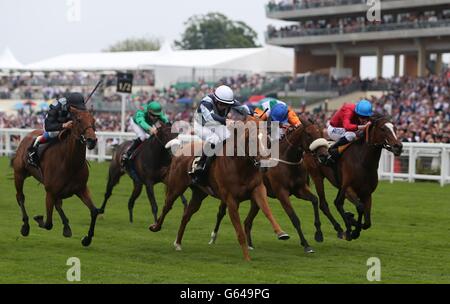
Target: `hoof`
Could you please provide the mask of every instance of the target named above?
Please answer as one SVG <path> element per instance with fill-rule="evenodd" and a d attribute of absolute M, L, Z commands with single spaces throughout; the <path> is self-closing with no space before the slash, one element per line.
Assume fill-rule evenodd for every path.
<path fill-rule="evenodd" d="M 311 247 L 308 246 L 304 248 L 304 251 L 306 254 L 310 254 L 315 253 L 314 249 Z"/>
<path fill-rule="evenodd" d="M 176 251 L 182 251 L 182 249 L 181 244 L 176 243 L 176 240 L 173 245 L 174 245 Z"/>
<path fill-rule="evenodd" d="M 25 237 L 29 235 L 30 227 L 27 223 L 26 225 L 24 224 L 21 229 L 21 232 L 22 236 L 26 236 Z"/>
<path fill-rule="evenodd" d="M 345 234 L 345 240 L 350 241 L 352 240 L 352 235 L 351 231 L 346 231 Z"/>
<path fill-rule="evenodd" d="M 217 234 L 214 232 L 211 233 L 211 238 L 208 244 L 211 245 L 215 244 L 217 238 Z"/>
<path fill-rule="evenodd" d="M 254 247 L 252 246 L 248 246 L 248 249 L 252 251 L 254 250 Z"/>
<path fill-rule="evenodd" d="M 288 234 L 284 232 L 282 232 L 277 235 L 278 240 L 288 240 L 290 238 Z"/>
<path fill-rule="evenodd" d="M 99 209 L 97 209 L 99 215 L 101 214 L 105 214 L 104 213 L 105 210 L 101 208 Z"/>
<path fill-rule="evenodd" d="M 86 238 L 85 236 L 82 240 L 82 245 L 85 247 L 87 247 L 91 244 L 92 238 L 90 238 L 86 236 Z"/>
<path fill-rule="evenodd" d="M 352 230 L 351 237 L 351 238 L 355 240 L 359 238 L 360 236 L 360 231 L 355 231 L 357 230 L 353 231 Z"/>
<path fill-rule="evenodd" d="M 338 233 L 337 231 L 337 237 L 340 239 L 345 240 L 346 239 L 345 235 L 343 231 L 339 231 Z"/>
<path fill-rule="evenodd" d="M 39 216 L 35 216 L 33 219 L 38 223 L 39 227 L 44 228 L 45 228 L 44 222 L 43 220 L 43 216 L 41 215 L 37 215 Z"/>
<path fill-rule="evenodd" d="M 323 233 L 320 231 L 316 231 L 315 236 L 316 243 L 317 242 L 323 242 Z"/>
<path fill-rule="evenodd" d="M 365 230 L 369 229 L 371 226 L 371 224 L 366 224 L 365 222 L 362 226 L 362 229 Z"/>
<path fill-rule="evenodd" d="M 73 237 L 72 236 L 72 232 L 70 227 L 68 226 L 67 226 L 63 228 L 63 236 L 67 238 Z"/>
<path fill-rule="evenodd" d="M 157 232 L 161 230 L 161 227 L 156 224 L 153 224 L 149 226 L 149 230 L 153 232 Z"/>

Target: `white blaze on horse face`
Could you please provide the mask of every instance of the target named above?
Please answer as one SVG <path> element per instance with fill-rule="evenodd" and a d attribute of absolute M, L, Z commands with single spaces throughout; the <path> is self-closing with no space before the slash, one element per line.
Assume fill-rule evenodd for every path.
<path fill-rule="evenodd" d="M 391 123 L 386 123 L 385 125 L 392 133 L 395 139 L 397 140 L 397 137 L 394 130 L 394 125 Z"/>

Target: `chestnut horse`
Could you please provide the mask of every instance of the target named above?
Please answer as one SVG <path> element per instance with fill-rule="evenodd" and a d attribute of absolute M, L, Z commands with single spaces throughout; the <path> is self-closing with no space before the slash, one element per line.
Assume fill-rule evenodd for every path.
<path fill-rule="evenodd" d="M 53 208 L 55 207 L 61 217 L 64 228 L 63 237 L 71 237 L 72 233 L 69 222 L 62 208 L 62 201 L 76 194 L 89 209 L 91 220 L 88 235 L 83 238 L 82 242 L 83 246 L 89 246 L 93 237 L 98 210 L 93 204 L 87 184 L 89 173 L 86 157 L 86 147 L 91 150 L 95 148 L 97 141 L 95 130 L 95 120 L 89 112 L 78 110 L 71 106 L 70 111 L 73 121 L 72 129 L 63 131 L 60 135 L 62 140 L 50 145 L 40 159 L 40 168 L 35 168 L 27 163 L 27 150 L 37 136 L 42 135 L 42 130 L 33 131 L 23 139 L 18 148 L 15 156 L 11 162 L 13 167 L 17 201 L 21 209 L 23 224 L 21 231 L 22 236 L 28 236 L 30 228 L 28 216 L 25 207 L 25 199 L 23 188 L 25 179 L 32 176 L 44 185 L 46 193 L 46 208 L 47 214 L 45 224 L 42 216 L 35 216 L 34 218 L 42 229 L 52 230 L 53 225 L 52 220 Z"/>
<path fill-rule="evenodd" d="M 267 189 L 268 196 L 279 200 L 282 206 L 298 233 L 300 238 L 300 243 L 306 253 L 313 253 L 314 251 L 309 245 L 302 232 L 300 220 L 294 210 L 289 197 L 293 195 L 298 198 L 310 201 L 313 205 L 315 222 L 314 223 L 316 230 L 314 239 L 318 242 L 323 242 L 323 236 L 319 214 L 318 201 L 317 197 L 312 193 L 308 185 L 308 176 L 305 168 L 303 164 L 303 155 L 305 151 L 311 152 L 318 156 L 319 160 L 324 162 L 328 155 L 328 144 L 326 140 L 321 137 L 321 133 L 318 127 L 307 120 L 300 118 L 302 122 L 302 126 L 295 128 L 291 128 L 280 142 L 280 159 L 277 166 L 269 168 L 264 177 L 264 183 Z M 254 219 L 259 211 L 259 207 L 255 204 L 251 204 L 251 208 L 245 220 L 245 230 L 249 247 L 253 250 L 253 244 L 251 236 L 251 230 Z M 221 221 L 225 215 L 226 211 L 226 205 L 222 203 L 219 208 L 216 225 L 211 235 L 210 245 L 215 243 L 220 225 Z M 329 208 L 321 209 L 327 216 L 331 216 Z"/>
<path fill-rule="evenodd" d="M 378 167 L 383 147 L 397 156 L 401 155 L 403 146 L 401 142 L 396 135 L 396 129 L 390 118 L 376 113 L 371 119 L 371 123 L 365 132 L 365 137 L 360 139 L 352 144 L 347 148 L 338 162 L 334 172 L 332 168 L 319 164 L 315 158 L 311 155 L 305 155 L 305 165 L 315 184 L 317 193 L 319 197 L 321 206 L 328 206 L 325 196 L 323 179 L 327 178 L 339 191 L 335 200 L 335 204 L 339 213 L 343 219 L 346 227 L 346 231 L 345 236 L 339 228 L 335 226 L 338 236 L 347 240 L 357 239 L 360 235 L 361 229 L 367 230 L 371 225 L 371 217 L 372 193 L 376 190 L 378 183 Z M 356 206 L 358 214 L 358 220 L 356 221 L 351 213 L 346 213 L 343 207 L 346 196 Z M 355 226 L 355 231 L 351 231 L 352 225 Z M 363 225 L 362 221 L 363 214 L 365 221 Z"/>
<path fill-rule="evenodd" d="M 157 130 L 157 134 L 146 140 L 134 153 L 136 155 L 133 160 L 133 174 L 128 168 L 126 171 L 133 181 L 133 190 L 128 202 L 129 217 L 129 221 L 133 223 L 133 210 L 136 200 L 142 192 L 143 185 L 145 185 L 147 194 L 151 207 L 155 222 L 157 218 L 158 207 L 154 192 L 154 185 L 162 181 L 165 173 L 171 161 L 171 154 L 165 147 L 166 143 L 174 138 L 178 135 L 171 132 L 171 124 L 164 124 L 158 121 L 156 124 Z M 103 203 L 99 210 L 100 214 L 104 214 L 106 204 L 112 193 L 113 188 L 119 183 L 121 177 L 126 173 L 121 164 L 121 160 L 123 153 L 127 150 L 132 141 L 128 141 L 121 144 L 116 151 L 110 164 L 107 185 Z M 186 209 L 187 201 L 182 194 L 181 199 Z"/>
<path fill-rule="evenodd" d="M 240 135 L 245 138 L 245 156 L 217 156 L 210 166 L 207 179 L 207 186 L 192 185 L 188 172 L 195 156 L 177 156 L 173 158 L 166 180 L 167 188 L 165 206 L 156 224 L 150 226 L 150 230 L 155 232 L 160 230 L 166 216 L 172 207 L 174 200 L 190 186 L 192 190 L 192 197 L 184 213 L 175 244 L 176 250 L 181 250 L 181 243 L 185 228 L 194 213 L 198 211 L 203 200 L 209 195 L 218 198 L 227 205 L 230 217 L 242 249 L 245 260 L 250 260 L 246 239 L 238 211 L 239 202 L 250 199 L 261 208 L 271 224 L 278 238 L 282 240 L 290 238 L 282 229 L 273 216 L 267 201 L 267 194 L 263 179 L 263 175 L 258 165 L 261 158 L 261 150 L 266 149 L 262 143 L 262 133 L 259 127 L 259 122 L 250 117 L 248 119 L 255 122 L 258 127 L 258 151 L 257 156 L 250 156 L 249 150 L 250 138 L 250 133 L 248 129 Z M 226 145 L 233 145 L 234 155 L 238 155 L 238 146 L 229 138 L 223 146 L 222 151 L 228 151 Z"/>

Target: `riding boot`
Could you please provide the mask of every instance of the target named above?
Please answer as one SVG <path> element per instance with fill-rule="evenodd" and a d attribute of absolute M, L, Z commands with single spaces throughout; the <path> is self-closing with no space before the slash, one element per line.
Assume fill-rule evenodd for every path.
<path fill-rule="evenodd" d="M 123 154 L 122 159 L 122 166 L 126 166 L 129 162 L 135 150 L 139 147 L 142 142 L 140 138 L 136 138 L 126 152 Z"/>
<path fill-rule="evenodd" d="M 334 166 L 337 162 L 341 155 L 341 154 L 339 151 L 339 147 L 345 145 L 349 143 L 349 142 L 346 137 L 342 137 L 334 144 L 329 148 L 329 152 L 330 156 L 328 158 L 326 162 L 326 165 L 330 166 Z"/>
<path fill-rule="evenodd" d="M 192 178 L 192 183 L 194 184 L 199 183 L 204 179 L 209 167 L 211 163 L 214 158 L 214 156 L 208 156 L 203 152 L 202 156 L 200 158 L 196 164 L 196 166 L 193 170 L 189 172 L 189 174 Z M 211 148 L 213 149 L 215 145 L 211 144 Z"/>
<path fill-rule="evenodd" d="M 32 166 L 37 167 L 39 166 L 38 154 L 38 150 L 41 143 L 39 137 L 38 137 L 33 144 L 33 145 L 28 148 L 27 162 Z"/>

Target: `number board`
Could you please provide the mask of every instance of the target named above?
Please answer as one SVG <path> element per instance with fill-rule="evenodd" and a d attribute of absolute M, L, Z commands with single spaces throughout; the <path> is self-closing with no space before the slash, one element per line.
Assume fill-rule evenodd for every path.
<path fill-rule="evenodd" d="M 131 73 L 117 73 L 117 92 L 124 93 L 131 93 L 132 91 L 133 74 Z"/>

